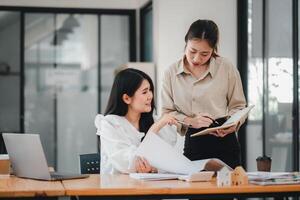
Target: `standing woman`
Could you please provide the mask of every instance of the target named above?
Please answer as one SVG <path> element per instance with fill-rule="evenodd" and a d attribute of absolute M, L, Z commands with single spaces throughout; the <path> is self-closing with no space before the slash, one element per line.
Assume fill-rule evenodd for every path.
<path fill-rule="evenodd" d="M 170 66 L 165 73 L 163 81 L 162 94 L 162 107 L 163 113 L 172 113 L 178 121 L 182 121 L 184 125 L 177 125 L 178 131 L 181 135 L 185 135 L 184 155 L 191 160 L 196 160 L 210 158 L 219 158 L 233 168 L 241 164 L 240 151 L 240 147 L 235 133 L 241 124 L 206 135 L 194 137 L 190 137 L 190 135 L 201 130 L 211 125 L 214 119 L 234 114 L 238 110 L 246 107 L 246 102 L 239 73 L 237 69 L 233 66 L 231 62 L 217 54 L 217 47 L 219 36 L 218 26 L 212 20 L 198 20 L 192 23 L 185 37 L 186 46 L 183 58 Z"/>
<path fill-rule="evenodd" d="M 95 124 L 97 128 L 97 133 L 100 137 L 101 145 L 101 173 L 115 174 L 137 172 L 156 172 L 156 169 L 149 164 L 146 159 L 140 157 L 136 157 L 135 153 L 142 140 L 147 132 L 152 132 L 157 134 L 164 140 L 172 145 L 175 145 L 177 135 L 171 126 L 164 126 L 167 125 L 177 124 L 176 119 L 170 115 L 165 115 L 156 122 L 155 123 L 153 118 L 154 102 L 154 97 L 153 99 L 154 89 L 153 82 L 149 76 L 143 72 L 135 69 L 128 68 L 119 72 L 116 76 L 112 87 L 107 107 L 104 115 L 97 114 L 95 121 Z M 159 147 L 155 147 L 157 151 L 159 152 Z"/>

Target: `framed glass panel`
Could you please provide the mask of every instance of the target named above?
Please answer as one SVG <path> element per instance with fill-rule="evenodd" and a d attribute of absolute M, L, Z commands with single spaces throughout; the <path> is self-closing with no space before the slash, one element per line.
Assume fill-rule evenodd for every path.
<path fill-rule="evenodd" d="M 266 8 L 267 17 L 266 30 L 266 40 L 268 73 L 267 75 L 268 79 L 267 111 L 266 116 L 266 154 L 272 156 L 272 171 L 292 171 L 292 113 L 293 91 L 293 70 L 292 39 L 292 0 L 288 0 L 283 2 L 279 0 L 268 0 Z"/>
<path fill-rule="evenodd" d="M 141 61 L 144 62 L 152 62 L 153 60 L 153 16 L 152 3 L 151 3 L 142 8 L 141 11 L 141 56 Z"/>
<path fill-rule="evenodd" d="M 69 171 L 78 172 L 78 155 L 84 153 L 97 152 L 97 143 L 93 121 L 97 112 L 98 102 L 98 38 L 98 16 L 96 15 L 27 13 L 25 17 L 25 126 L 26 132 L 31 132 L 40 134 L 49 164 L 56 167 L 57 171 Z"/>
<path fill-rule="evenodd" d="M 103 113 L 108 99 L 109 93 L 114 77 L 115 72 L 130 60 L 135 62 L 135 11 L 131 10 L 88 10 L 85 15 L 85 9 L 61 9 L 45 8 L 38 12 L 38 8 L 16 8 L 4 8 L 11 11 L 0 11 L 0 91 L 1 95 L 0 102 L 0 132 L 17 132 L 36 133 L 41 135 L 41 139 L 49 165 L 60 171 L 78 172 L 78 154 L 91 153 L 99 151 L 94 120 L 96 113 Z M 0 136 L 0 152 L 5 152 L 3 143 Z"/>
<path fill-rule="evenodd" d="M 263 75 L 262 34 L 262 16 L 263 12 L 262 7 L 262 0 L 248 0 L 248 83 L 247 87 L 248 93 L 248 104 L 256 106 L 253 109 L 250 113 L 248 119 L 248 123 L 246 129 L 247 134 L 246 134 L 248 146 L 247 144 L 247 171 L 256 171 L 256 158 L 262 155 L 263 150 L 262 148 L 263 144 L 262 137 L 262 133 L 263 101 Z"/>
<path fill-rule="evenodd" d="M 248 36 L 249 40 L 248 46 L 249 50 L 248 61 L 249 59 L 248 78 L 248 94 L 249 104 L 255 104 L 255 109 L 251 112 L 247 129 L 247 142 L 248 170 L 256 170 L 255 162 L 255 158 L 265 152 L 266 155 L 272 157 L 272 171 L 292 171 L 292 113 L 293 91 L 293 74 L 292 37 L 292 0 L 285 1 L 283 2 L 279 0 L 265 1 L 265 9 L 263 9 L 263 1 L 255 0 L 248 0 L 249 14 Z M 264 145 L 265 149 L 256 148 Z"/>
<path fill-rule="evenodd" d="M 49 165 L 56 166 L 56 124 L 54 116 L 56 112 L 56 96 L 55 89 L 48 84 L 48 78 L 47 71 L 55 68 L 55 51 L 52 43 L 55 29 L 55 14 L 42 14 L 38 13 L 34 14 L 25 14 L 25 33 L 24 72 L 25 81 L 24 84 L 24 92 L 25 98 L 24 107 L 25 119 L 24 117 L 25 132 L 30 133 L 36 133 L 41 135 L 41 139 Z"/>
<path fill-rule="evenodd" d="M 115 74 L 123 65 L 129 62 L 130 57 L 129 46 L 130 46 L 129 39 L 129 16 L 109 15 L 100 15 L 101 30 L 100 34 L 101 38 L 101 48 L 100 46 L 101 57 L 100 62 L 101 60 L 101 113 L 104 113 L 108 100 L 110 92 L 113 82 Z"/>
<path fill-rule="evenodd" d="M 300 19 L 300 14 L 299 9 L 300 11 L 300 5 L 298 1 L 298 62 L 297 60 L 298 66 L 298 87 L 299 85 L 298 90 L 298 102 L 300 106 L 300 70 L 299 66 L 300 62 L 299 57 L 300 59 L 300 50 L 299 52 L 300 46 L 300 22 L 299 17 Z M 298 115 L 300 116 L 300 107 L 299 105 Z M 298 121 L 298 125 L 300 131 L 300 124 Z M 298 144 L 298 147 L 300 151 L 300 144 Z M 300 135 L 297 136 L 300 138 Z M 299 161 L 300 162 L 300 159 L 299 157 Z M 299 162 L 299 165 L 300 165 L 300 163 Z M 300 156 L 300 153 L 299 154 Z"/>
<path fill-rule="evenodd" d="M 57 96 L 57 155 L 58 163 L 57 168 L 61 171 L 69 171 L 73 168 L 76 173 L 74 166 L 78 166 L 78 155 L 84 153 L 90 153 L 97 152 L 97 137 L 95 133 L 94 119 L 98 109 L 98 28 L 98 15 L 74 14 L 57 14 L 56 43 L 55 47 L 56 55 L 56 67 L 53 72 L 55 79 L 55 88 Z"/>
<path fill-rule="evenodd" d="M 21 41 L 20 29 L 21 19 L 20 12 L 6 11 L 0 11 L 0 92 L 1 96 L 0 101 L 0 132 L 19 132 L 21 128 L 20 125 L 20 111 L 21 107 L 20 90 L 20 39 Z"/>

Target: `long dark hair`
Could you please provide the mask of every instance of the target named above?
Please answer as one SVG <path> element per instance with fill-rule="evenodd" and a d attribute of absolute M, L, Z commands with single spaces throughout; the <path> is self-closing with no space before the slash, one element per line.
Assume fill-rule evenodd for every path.
<path fill-rule="evenodd" d="M 105 111 L 104 115 L 112 114 L 120 116 L 125 116 L 128 111 L 128 105 L 123 101 L 122 96 L 126 94 L 131 97 L 133 96 L 144 80 L 146 80 L 149 82 L 151 91 L 152 91 L 154 95 L 154 86 L 152 81 L 150 77 L 145 73 L 136 69 L 128 68 L 121 71 L 116 75 L 111 91 L 107 107 Z M 142 113 L 139 123 L 139 127 L 141 132 L 147 133 L 148 130 L 154 122 L 153 117 L 153 111 L 155 107 L 154 99 L 153 97 L 151 104 L 151 111 L 147 113 Z"/>
<path fill-rule="evenodd" d="M 214 57 L 218 57 L 217 50 L 219 49 L 217 48 L 219 37 L 219 33 L 218 26 L 211 20 L 201 20 L 199 19 L 191 24 L 188 31 L 185 36 L 185 42 L 187 43 L 188 39 L 189 40 L 197 39 L 206 40 L 211 48 L 213 48 L 213 51 L 212 56 Z"/>

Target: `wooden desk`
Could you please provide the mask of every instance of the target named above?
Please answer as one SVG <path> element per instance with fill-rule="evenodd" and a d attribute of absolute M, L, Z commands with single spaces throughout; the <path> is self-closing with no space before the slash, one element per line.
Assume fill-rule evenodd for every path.
<path fill-rule="evenodd" d="M 14 176 L 10 176 L 4 177 L 6 176 L 0 176 L 0 198 L 13 197 L 43 197 L 60 196 L 64 196 L 65 194 L 65 190 L 61 182 L 62 181 L 41 181 L 29 179 L 18 178 Z"/>
<path fill-rule="evenodd" d="M 67 196 L 85 196 L 109 199 L 114 198 L 121 198 L 130 197 L 130 199 L 135 198 L 141 198 L 145 199 L 153 197 L 166 198 L 214 198 L 235 197 L 264 197 L 271 196 L 275 197 L 300 195 L 300 185 L 287 185 L 267 186 L 247 185 L 243 186 L 221 187 L 217 187 L 215 182 L 187 182 L 175 180 L 153 181 L 143 181 L 131 179 L 126 175 L 91 175 L 90 177 L 85 179 L 69 180 L 63 181 Z"/>
<path fill-rule="evenodd" d="M 203 198 L 207 199 L 212 198 L 220 198 L 220 199 L 236 197 L 267 197 L 271 196 L 275 197 L 300 195 L 300 185 L 261 186 L 249 185 L 243 186 L 221 187 L 217 187 L 215 182 L 196 182 L 192 183 L 174 180 L 164 181 L 141 181 L 132 179 L 125 175 L 92 175 L 88 178 L 82 179 L 67 180 L 62 182 L 58 181 L 39 181 L 35 180 L 18 178 L 13 176 L 4 178 L 0 176 L 0 198 L 29 197 L 46 197 L 69 196 L 83 196 L 91 198 L 104 199 L 122 199 L 126 198 L 135 199 L 162 198 Z"/>

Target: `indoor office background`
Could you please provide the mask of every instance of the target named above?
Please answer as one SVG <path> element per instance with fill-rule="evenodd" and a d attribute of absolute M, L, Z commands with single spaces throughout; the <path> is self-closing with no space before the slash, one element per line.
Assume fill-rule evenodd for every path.
<path fill-rule="evenodd" d="M 122 65 L 130 62 L 143 61 L 155 63 L 157 91 L 159 91 L 163 71 L 173 62 L 181 57 L 184 47 L 184 35 L 191 22 L 199 18 L 208 18 L 216 21 L 220 29 L 220 54 L 229 58 L 240 71 L 248 103 L 256 106 L 251 112 L 247 124 L 238 132 L 243 154 L 243 164 L 249 172 L 256 170 L 256 157 L 264 154 L 272 157 L 272 171 L 286 171 L 299 170 L 299 74 L 298 70 L 299 46 L 299 26 L 298 15 L 299 5 L 297 0 L 157 0 L 150 1 L 146 0 L 77 1 L 73 4 L 67 1 L 50 1 L 38 2 L 34 0 L 22 1 L 0 0 L 0 132 L 25 132 L 40 133 L 49 164 L 62 171 L 78 171 L 78 154 L 99 151 L 93 122 L 96 114 L 104 111 L 115 70 Z M 177 147 L 181 150 L 183 138 L 179 136 Z M 1 141 L 0 149 L 2 153 L 6 150 Z M 157 100 L 159 108 L 160 100 L 158 95 Z"/>
<path fill-rule="evenodd" d="M 61 171 L 78 171 L 78 154 L 83 153 L 97 152 L 97 139 L 93 122 L 95 115 L 103 111 L 106 104 L 116 68 L 121 65 L 136 59 L 130 53 L 134 47 L 134 41 L 130 40 L 135 30 L 131 23 L 136 23 L 132 10 L 124 11 L 110 10 L 84 13 L 84 10 L 73 11 L 69 10 L 49 9 L 42 11 L 38 9 L 23 8 L 10 10 L 0 11 L 1 77 L 1 118 L 0 122 L 1 132 L 16 132 L 39 133 L 50 165 Z"/>

